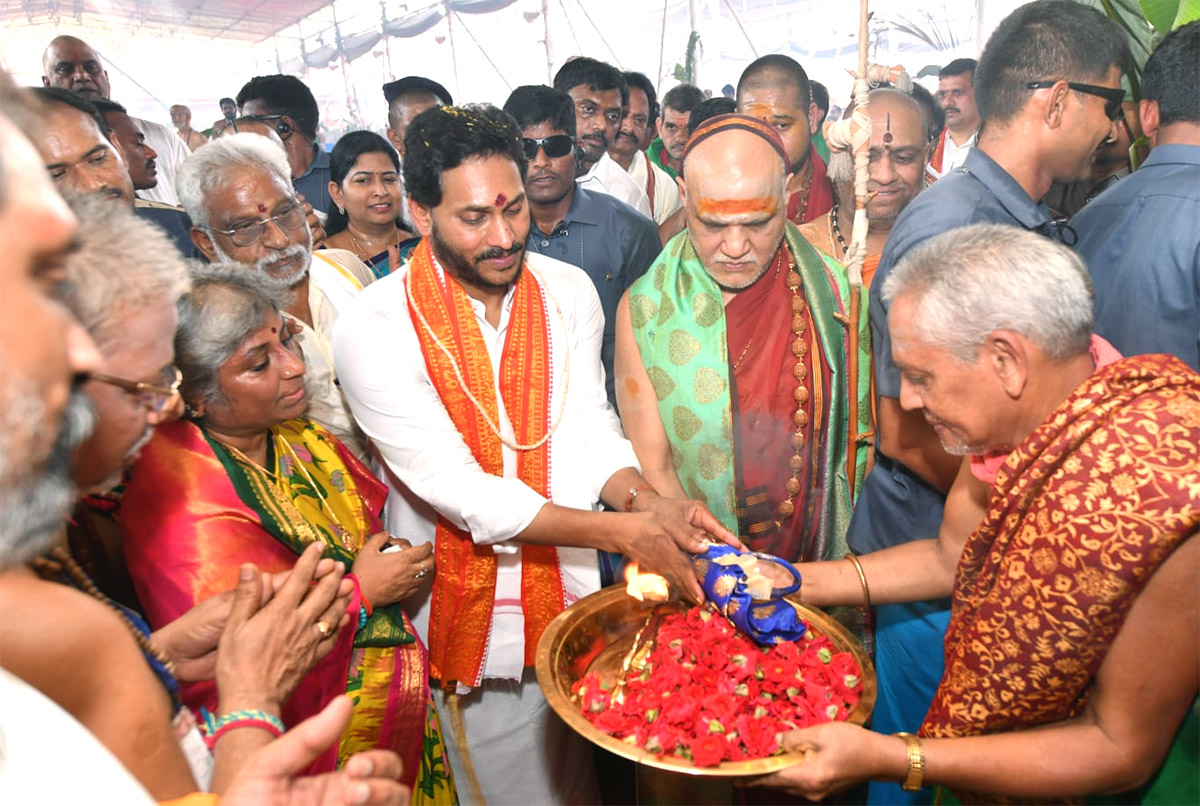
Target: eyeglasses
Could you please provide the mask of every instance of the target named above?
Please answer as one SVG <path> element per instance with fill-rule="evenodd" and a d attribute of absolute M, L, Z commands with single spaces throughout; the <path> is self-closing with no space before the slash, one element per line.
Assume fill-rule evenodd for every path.
<path fill-rule="evenodd" d="M 303 207 L 294 202 L 283 211 L 269 218 L 242 222 L 227 230 L 208 228 L 210 232 L 220 233 L 228 236 L 235 245 L 241 247 L 249 247 L 259 242 L 264 235 L 268 224 L 275 222 L 282 231 L 302 229 L 306 222 L 306 217 Z"/>
<path fill-rule="evenodd" d="M 561 134 L 539 139 L 523 138 L 522 140 L 525 158 L 529 160 L 535 159 L 539 148 L 543 149 L 548 158 L 560 158 L 566 156 L 572 152 L 574 147 L 574 138 L 568 135 Z"/>
<path fill-rule="evenodd" d="M 159 380 L 162 385 L 131 381 L 99 373 L 89 373 L 89 379 L 114 386 L 139 397 L 140 402 L 156 413 L 162 413 L 177 393 L 183 380 L 180 370 L 174 366 L 167 366 Z"/>
<path fill-rule="evenodd" d="M 1126 94 L 1122 88 L 1112 88 L 1076 82 L 1067 82 L 1067 86 L 1071 89 L 1078 92 L 1099 97 L 1105 100 L 1105 112 L 1110 120 L 1115 121 L 1122 118 L 1124 114 L 1122 105 Z M 1052 87 L 1059 82 L 1056 80 L 1043 80 L 1045 81 L 1029 82 L 1026 89 L 1034 90 Z"/>

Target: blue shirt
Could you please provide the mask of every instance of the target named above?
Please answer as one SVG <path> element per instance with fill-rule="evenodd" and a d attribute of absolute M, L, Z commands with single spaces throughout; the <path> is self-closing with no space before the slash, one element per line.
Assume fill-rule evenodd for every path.
<path fill-rule="evenodd" d="M 293 184 L 296 191 L 303 194 L 305 198 L 314 208 L 322 213 L 327 213 L 332 203 L 328 187 L 330 180 L 330 154 L 321 148 L 314 147 L 314 157 L 307 170 L 300 178 L 293 180 Z"/>
<path fill-rule="evenodd" d="M 1095 330 L 1125 355 L 1167 353 L 1178 357 L 1194 369 L 1200 370 L 1200 145 L 1171 144 L 1155 147 L 1143 166 L 1084 206 L 1070 223 L 1078 236 L 1076 250 L 1085 260 L 1093 280 L 1096 300 Z"/>
<path fill-rule="evenodd" d="M 548 236 L 535 225 L 531 226 L 526 245 L 529 251 L 544 254 L 583 269 L 597 289 L 605 319 L 601 356 L 606 375 L 606 391 L 610 402 L 616 410 L 613 368 L 615 349 L 615 314 L 620 299 L 627 288 L 647 270 L 662 249 L 655 224 L 628 205 L 606 194 L 588 191 L 576 185 L 570 206 L 565 217 Z"/>
<path fill-rule="evenodd" d="M 1033 201 L 1017 181 L 983 151 L 973 148 L 962 165 L 919 194 L 899 216 L 887 241 L 871 287 L 869 302 L 876 386 L 879 396 L 900 398 L 900 373 L 892 360 L 887 307 L 879 294 L 892 269 L 913 249 L 928 240 L 949 230 L 977 223 L 1007 224 L 1053 236 L 1050 211 L 1043 203 Z M 876 450 L 876 466 L 864 481 L 847 535 L 848 544 L 858 553 L 870 552 L 915 539 L 935 538 L 941 525 L 945 496 L 909 469 Z"/>

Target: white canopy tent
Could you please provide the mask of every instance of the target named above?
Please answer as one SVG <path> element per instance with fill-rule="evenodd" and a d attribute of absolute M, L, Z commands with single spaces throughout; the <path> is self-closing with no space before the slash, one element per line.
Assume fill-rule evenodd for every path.
<path fill-rule="evenodd" d="M 78 1 L 65 13 L 60 2 L 0 1 L 0 59 L 22 84 L 40 83 L 42 50 L 52 37 L 63 32 L 82 37 L 100 51 L 108 66 L 114 97 L 140 116 L 167 121 L 167 107 L 175 102 L 191 105 L 198 128 L 219 117 L 218 98 L 233 94 L 252 75 L 285 71 L 301 76 L 317 95 L 330 136 L 350 128 L 382 128 L 387 120 L 381 85 L 395 76 L 422 74 L 444 83 L 458 101 L 503 102 L 513 86 L 547 82 L 562 62 L 583 53 L 650 76 L 663 91 L 677 83 L 677 69 L 686 66 L 693 31 L 699 36 L 691 66 L 694 83 L 718 95 L 756 55 L 778 52 L 791 54 L 842 103 L 849 96 L 857 43 L 857 6 L 838 0 L 444 0 L 403 4 L 376 0 L 262 0 L 250 4 L 229 0 L 174 0 L 168 3 Z M 872 3 L 871 44 L 873 62 L 904 65 L 914 76 L 925 66 L 977 54 L 987 34 L 1018 3 L 1014 0 L 927 3 L 919 0 L 880 0 Z"/>

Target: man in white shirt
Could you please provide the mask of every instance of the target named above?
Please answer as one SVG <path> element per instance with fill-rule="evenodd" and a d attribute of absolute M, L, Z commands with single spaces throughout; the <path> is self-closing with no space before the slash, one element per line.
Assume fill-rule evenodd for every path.
<path fill-rule="evenodd" d="M 386 464 L 390 489 L 388 530 L 416 543 L 435 542 L 436 573 L 407 604 L 429 648 L 431 675 L 437 684 L 452 765 L 463 802 L 558 803 L 594 802 L 597 796 L 590 748 L 554 716 L 538 687 L 532 670 L 540 633 L 559 611 L 599 587 L 596 548 L 623 554 L 667 578 L 686 598 L 703 598 L 685 553 L 700 550 L 710 536 L 736 541 L 699 502 L 661 498 L 645 481 L 606 397 L 600 351 L 604 322 L 597 293 L 584 271 L 524 250 L 530 219 L 523 183 L 526 166 L 520 129 L 508 115 L 488 105 L 432 109 L 413 122 L 406 137 L 405 177 L 413 219 L 424 238 L 408 263 L 361 294 L 335 326 L 334 347 L 338 375 L 358 421 Z M 601 500 L 618 512 L 596 512 Z"/>
<path fill-rule="evenodd" d="M 936 142 L 926 169 L 929 181 L 933 181 L 962 166 L 970 149 L 975 145 L 981 118 L 975 102 L 973 80 L 977 62 L 972 58 L 955 59 L 939 71 L 939 88 L 934 97 L 945 114 L 946 125 Z"/>
<path fill-rule="evenodd" d="M 85 98 L 110 98 L 109 78 L 96 53 L 87 43 L 73 36 L 64 35 L 54 38 L 43 53 L 43 86 L 67 89 Z M 131 118 L 145 136 L 147 144 L 158 154 L 159 185 L 140 192 L 145 199 L 174 206 L 179 204 L 175 188 L 178 168 L 189 155 L 188 148 L 171 128 L 157 122 Z"/>
<path fill-rule="evenodd" d="M 242 133 L 221 137 L 193 154 L 181 168 L 179 189 L 185 209 L 194 224 L 190 234 L 197 249 L 211 262 L 237 263 L 264 276 L 291 299 L 284 312 L 299 330 L 297 338 L 304 351 L 306 387 L 309 395 L 308 416 L 329 430 L 361 459 L 367 459 L 367 449 L 337 382 L 330 339 L 335 321 L 353 297 L 374 279 L 372 273 L 353 253 L 343 250 L 312 250 L 312 234 L 293 186 L 287 155 L 267 138 L 254 134 Z"/>
<path fill-rule="evenodd" d="M 657 116 L 657 101 L 654 86 L 644 74 L 626 71 L 623 75 L 628 85 L 628 103 L 622 107 L 623 116 L 616 135 L 609 145 L 608 153 L 630 176 L 647 195 L 653 220 L 660 225 L 681 207 L 679 189 L 673 177 L 660 167 L 640 148 Z"/>
<path fill-rule="evenodd" d="M 622 119 L 622 111 L 629 103 L 627 83 L 620 71 L 608 64 L 586 57 L 577 57 L 565 63 L 554 77 L 554 89 L 568 94 L 575 103 L 577 143 L 579 154 L 576 180 L 585 190 L 606 193 L 629 205 L 648 218 L 652 218 L 650 204 L 646 193 L 608 153 L 609 144 L 615 139 Z"/>

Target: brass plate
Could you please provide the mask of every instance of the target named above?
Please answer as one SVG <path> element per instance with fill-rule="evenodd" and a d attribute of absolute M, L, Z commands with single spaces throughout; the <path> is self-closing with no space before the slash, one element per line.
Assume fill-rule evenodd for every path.
<path fill-rule="evenodd" d="M 757 776 L 782 770 L 801 761 L 802 755 L 788 753 L 761 759 L 725 762 L 714 767 L 698 768 L 682 758 L 655 754 L 615 738 L 595 728 L 580 711 L 578 704 L 572 701 L 571 685 L 591 669 L 618 666 L 632 644 L 634 635 L 646 620 L 650 608 L 626 595 L 623 585 L 617 584 L 585 597 L 557 616 L 548 626 L 539 643 L 536 664 L 538 681 L 549 703 L 563 720 L 584 738 L 617 755 L 649 767 L 696 776 L 729 777 Z M 811 629 L 828 637 L 839 651 L 851 651 L 860 669 L 863 686 L 862 696 L 845 721 L 857 724 L 866 724 L 876 700 L 876 679 L 873 665 L 861 644 L 845 627 L 820 610 L 788 598 Z M 678 602 L 658 606 L 681 612 L 687 611 L 689 604 Z"/>

